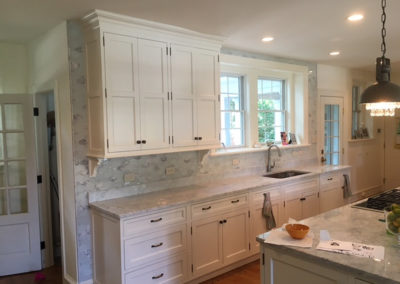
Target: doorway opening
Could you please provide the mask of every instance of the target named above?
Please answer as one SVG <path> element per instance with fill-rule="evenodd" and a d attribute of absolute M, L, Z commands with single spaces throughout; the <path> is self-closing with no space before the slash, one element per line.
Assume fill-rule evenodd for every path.
<path fill-rule="evenodd" d="M 38 93 L 35 97 L 36 107 L 35 111 L 37 118 L 35 122 L 36 133 L 37 161 L 39 189 L 39 204 L 41 235 L 42 261 L 42 266 L 45 268 L 55 265 L 61 267 L 62 258 L 61 239 L 60 202 L 59 188 L 58 163 L 56 133 L 56 113 L 54 97 L 54 90 Z"/>

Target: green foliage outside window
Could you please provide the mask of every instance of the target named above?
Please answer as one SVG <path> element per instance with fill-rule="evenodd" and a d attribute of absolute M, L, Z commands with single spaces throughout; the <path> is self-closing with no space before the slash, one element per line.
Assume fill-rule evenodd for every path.
<path fill-rule="evenodd" d="M 272 110 L 274 109 L 272 101 L 262 100 L 258 100 L 258 109 L 260 110 L 267 111 L 267 112 L 258 112 L 258 134 L 259 142 L 262 143 L 273 142 L 279 140 L 275 136 L 275 128 L 274 130 L 275 121 L 274 112 L 268 112 L 268 111 L 268 110 Z"/>

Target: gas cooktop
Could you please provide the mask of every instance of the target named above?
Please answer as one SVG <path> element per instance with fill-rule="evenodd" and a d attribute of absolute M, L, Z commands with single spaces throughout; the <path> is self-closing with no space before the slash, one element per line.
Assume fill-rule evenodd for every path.
<path fill-rule="evenodd" d="M 394 203 L 400 204 L 400 189 L 396 188 L 382 193 L 375 196 L 371 197 L 364 201 L 356 204 L 351 207 L 356 208 L 357 208 L 370 210 L 382 212 L 385 207 L 389 206 Z"/>

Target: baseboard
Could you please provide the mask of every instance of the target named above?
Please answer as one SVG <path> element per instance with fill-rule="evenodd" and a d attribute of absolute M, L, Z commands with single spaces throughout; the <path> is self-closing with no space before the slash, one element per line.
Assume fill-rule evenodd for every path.
<path fill-rule="evenodd" d="M 247 264 L 256 260 L 260 257 L 259 253 L 256 254 L 251 256 L 245 259 L 232 264 L 215 271 L 205 275 L 201 276 L 197 278 L 184 283 L 188 284 L 198 284 L 205 281 L 213 278 L 230 271 Z"/>

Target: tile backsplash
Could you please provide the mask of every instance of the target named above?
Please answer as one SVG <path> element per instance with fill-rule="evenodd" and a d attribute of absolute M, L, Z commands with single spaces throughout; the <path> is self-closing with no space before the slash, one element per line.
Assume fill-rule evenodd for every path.
<path fill-rule="evenodd" d="M 83 33 L 80 24 L 74 21 L 68 21 L 68 39 L 70 66 L 70 78 L 72 113 L 73 144 L 77 234 L 79 282 L 85 281 L 92 278 L 92 263 L 91 228 L 89 206 L 89 195 L 91 200 L 100 200 L 131 195 L 135 195 L 198 183 L 202 183 L 227 177 L 255 174 L 261 174 L 265 172 L 266 151 L 220 156 L 210 156 L 207 151 L 185 152 L 125 158 L 110 159 L 103 161 L 98 168 L 96 177 L 90 177 L 88 171 L 88 160 L 86 156 L 87 150 L 88 128 L 86 98 L 85 58 Z M 313 144 L 309 146 L 283 149 L 281 158 L 277 159 L 277 153 L 273 152 L 272 157 L 277 160 L 276 168 L 293 168 L 307 164 L 317 164 L 316 145 Z M 298 62 L 291 60 L 274 58 L 227 50 L 222 52 L 238 55 L 305 65 L 310 69 L 309 80 L 309 109 L 314 110 L 317 106 L 316 66 L 317 65 L 305 62 Z M 316 113 L 309 113 L 309 123 L 310 137 L 316 134 Z M 233 159 L 239 160 L 238 164 L 234 165 Z M 165 174 L 168 167 L 170 174 Z"/>

